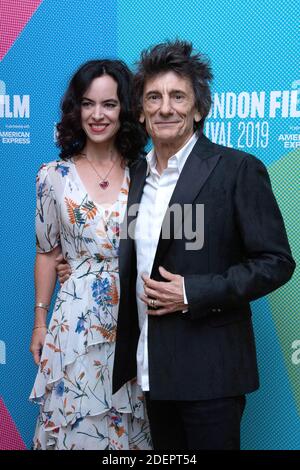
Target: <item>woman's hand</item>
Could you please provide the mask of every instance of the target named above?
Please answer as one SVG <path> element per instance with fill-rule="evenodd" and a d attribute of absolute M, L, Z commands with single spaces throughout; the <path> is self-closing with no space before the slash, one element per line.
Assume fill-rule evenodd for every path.
<path fill-rule="evenodd" d="M 47 331 L 47 327 L 45 326 L 40 326 L 42 327 L 34 328 L 32 335 L 31 343 L 30 348 L 30 352 L 32 353 L 35 364 L 38 365 L 40 364 L 40 359 Z"/>

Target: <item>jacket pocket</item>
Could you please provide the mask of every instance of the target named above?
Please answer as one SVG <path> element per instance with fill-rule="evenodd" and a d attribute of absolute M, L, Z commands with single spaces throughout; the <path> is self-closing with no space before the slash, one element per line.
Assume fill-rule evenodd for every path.
<path fill-rule="evenodd" d="M 227 325 L 233 323 L 249 320 L 252 315 L 251 311 L 250 306 L 243 306 L 240 308 L 235 307 L 231 308 L 228 307 L 224 308 L 213 308 L 211 309 L 208 322 L 210 326 L 214 327 L 218 327 Z"/>

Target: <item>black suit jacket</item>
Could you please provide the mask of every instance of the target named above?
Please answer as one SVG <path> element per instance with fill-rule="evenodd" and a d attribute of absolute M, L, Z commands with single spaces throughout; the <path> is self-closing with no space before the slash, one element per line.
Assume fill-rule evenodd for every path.
<path fill-rule="evenodd" d="M 273 194 L 266 168 L 259 160 L 249 154 L 214 144 L 201 134 L 184 166 L 168 206 L 176 204 L 186 208 L 181 219 L 172 220 L 169 239 L 159 239 L 151 277 L 160 281 L 159 266 L 184 277 L 189 309 L 187 313 L 177 313 L 156 317 L 149 316 L 148 344 L 150 387 L 151 399 L 170 400 L 197 400 L 239 395 L 256 390 L 259 383 L 254 339 L 249 302 L 269 293 L 288 281 L 294 270 L 295 264 L 292 258 L 281 214 Z M 138 319 L 135 295 L 136 261 L 134 242 L 132 238 L 122 239 L 120 246 L 120 269 L 121 293 L 114 367 L 113 385 L 115 392 L 124 383 L 136 376 L 136 352 L 139 335 Z M 135 217 L 129 213 L 132 205 L 140 201 L 146 176 L 147 165 L 145 160 L 141 160 L 134 166 L 128 203 L 127 227 L 132 227 Z M 187 220 L 195 230 L 204 234 L 204 242 L 201 249 L 188 250 L 184 229 L 182 238 L 177 236 Z M 196 205 L 204 204 L 204 224 L 197 214 Z M 166 215 L 163 225 L 168 222 Z M 121 235 L 126 236 L 126 228 Z"/>

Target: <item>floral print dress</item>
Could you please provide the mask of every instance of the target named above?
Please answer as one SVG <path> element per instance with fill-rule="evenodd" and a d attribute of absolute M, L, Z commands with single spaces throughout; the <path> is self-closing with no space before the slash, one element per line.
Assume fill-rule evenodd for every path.
<path fill-rule="evenodd" d="M 42 165 L 37 176 L 36 236 L 38 253 L 49 252 L 59 245 L 72 270 L 72 274 L 59 290 L 45 340 L 37 376 L 30 396 L 31 400 L 40 404 L 40 412 L 37 422 L 33 445 L 34 449 L 76 450 L 83 449 L 103 450 L 152 449 L 148 424 L 145 414 L 143 393 L 135 381 L 126 384 L 116 394 L 112 395 L 112 375 L 120 288 L 118 270 L 119 226 L 125 213 L 129 184 L 129 171 L 126 167 L 124 179 L 117 201 L 107 209 L 94 203 L 87 193 L 77 172 L 75 163 L 71 160 L 67 162 L 57 161 Z"/>

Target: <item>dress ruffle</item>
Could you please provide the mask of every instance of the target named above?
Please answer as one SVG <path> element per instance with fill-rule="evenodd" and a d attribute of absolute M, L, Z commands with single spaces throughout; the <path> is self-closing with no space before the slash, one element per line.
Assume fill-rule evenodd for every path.
<path fill-rule="evenodd" d="M 118 265 L 119 229 L 125 212 L 129 186 L 128 169 L 125 170 L 124 181 L 117 202 L 108 208 L 98 207 L 87 194 L 77 173 L 74 162 L 52 162 L 42 166 L 37 178 L 37 208 L 36 217 L 37 249 L 39 253 L 48 253 L 60 242 L 64 257 L 71 266 L 72 274 L 59 290 L 45 340 L 40 363 L 30 399 L 41 406 L 34 439 L 34 449 L 151 449 L 149 428 L 145 413 L 144 399 L 140 387 L 133 381 L 124 385 L 116 394 L 112 395 L 112 376 L 118 311 L 120 292 Z"/>
<path fill-rule="evenodd" d="M 86 260 L 69 260 L 73 272 L 69 279 L 63 285 L 59 291 L 45 341 L 38 373 L 33 388 L 30 399 L 43 405 L 43 411 L 49 418 L 46 426 L 49 431 L 61 426 L 73 425 L 77 420 L 87 416 L 93 416 L 101 414 L 113 409 L 121 413 L 131 413 L 136 419 L 144 419 L 143 395 L 134 382 L 128 383 L 113 396 L 110 372 L 113 367 L 113 361 L 115 344 L 116 320 L 105 306 L 105 299 L 112 298 L 116 289 L 116 303 L 118 302 L 119 282 L 117 274 L 117 258 L 100 262 L 91 257 Z M 113 283 L 110 282 L 113 275 Z"/>

